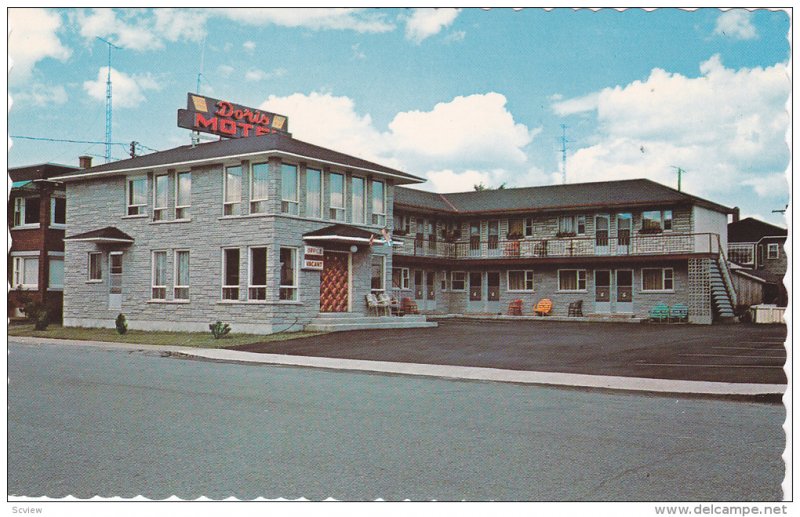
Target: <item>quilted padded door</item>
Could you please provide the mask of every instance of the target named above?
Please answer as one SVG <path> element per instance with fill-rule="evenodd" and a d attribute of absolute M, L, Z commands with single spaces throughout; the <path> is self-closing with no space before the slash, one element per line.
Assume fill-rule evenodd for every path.
<path fill-rule="evenodd" d="M 326 251 L 320 285 L 320 312 L 348 312 L 348 306 L 349 276 L 348 271 L 348 255 L 343 253 L 335 253 Z"/>

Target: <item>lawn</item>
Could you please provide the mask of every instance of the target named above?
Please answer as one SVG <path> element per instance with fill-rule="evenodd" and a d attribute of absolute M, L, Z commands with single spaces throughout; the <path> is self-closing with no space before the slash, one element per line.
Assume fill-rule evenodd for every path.
<path fill-rule="evenodd" d="M 215 339 L 210 332 L 172 332 L 129 330 L 125 335 L 118 334 L 115 329 L 106 329 L 66 327 L 51 324 L 44 332 L 35 330 L 33 324 L 13 324 L 8 327 L 8 336 L 55 338 L 84 341 L 96 341 L 153 345 L 162 345 L 183 346 L 203 348 L 221 348 L 273 341 L 281 341 L 323 334 L 322 332 L 297 332 L 266 335 L 240 334 L 232 333 L 220 339 Z"/>

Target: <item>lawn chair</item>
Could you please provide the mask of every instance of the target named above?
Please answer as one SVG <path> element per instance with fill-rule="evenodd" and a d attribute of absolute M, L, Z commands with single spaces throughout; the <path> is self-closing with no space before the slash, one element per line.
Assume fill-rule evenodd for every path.
<path fill-rule="evenodd" d="M 386 316 L 390 316 L 391 314 L 392 303 L 391 299 L 388 294 L 383 292 L 379 292 L 377 296 L 379 306 L 382 307 L 384 312 Z"/>
<path fill-rule="evenodd" d="M 418 307 L 415 301 L 410 298 L 406 297 L 402 299 L 402 309 L 405 314 L 419 314 Z"/>
<path fill-rule="evenodd" d="M 545 316 L 551 314 L 553 305 L 551 300 L 546 298 L 539 301 L 534 307 L 534 315 Z"/>
<path fill-rule="evenodd" d="M 660 303 L 651 308 L 649 311 L 649 317 L 651 321 L 664 322 L 668 322 L 670 317 L 670 309 L 666 304 Z"/>
<path fill-rule="evenodd" d="M 582 308 L 582 300 L 577 300 L 569 304 L 568 311 L 568 316 L 573 317 L 583 317 Z"/>
<path fill-rule="evenodd" d="M 389 306 L 390 310 L 390 314 L 397 316 L 401 316 L 405 315 L 400 302 L 395 296 L 391 296 L 390 299 Z"/>
<path fill-rule="evenodd" d="M 523 308 L 523 300 L 517 299 L 510 302 L 508 308 L 508 315 L 522 316 Z"/>
<path fill-rule="evenodd" d="M 669 308 L 669 314 L 670 320 L 681 322 L 688 321 L 688 314 L 689 308 L 684 304 L 677 304 Z"/>
<path fill-rule="evenodd" d="M 374 312 L 376 316 L 379 316 L 379 312 L 383 312 L 385 313 L 388 309 L 388 305 L 384 305 L 379 302 L 375 294 L 370 293 L 365 295 L 366 301 L 369 311 Z"/>

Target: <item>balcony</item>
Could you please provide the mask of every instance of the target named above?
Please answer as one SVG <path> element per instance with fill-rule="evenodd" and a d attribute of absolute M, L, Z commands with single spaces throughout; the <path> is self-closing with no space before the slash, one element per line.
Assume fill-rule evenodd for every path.
<path fill-rule="evenodd" d="M 410 256 L 452 259 L 503 259 L 558 258 L 612 256 L 641 256 L 695 254 L 719 254 L 720 249 L 718 233 L 665 233 L 654 235 L 636 235 L 628 237 L 595 237 L 505 240 L 493 238 L 482 240 L 474 237 L 468 240 L 452 242 L 433 242 L 417 239 L 406 239 L 403 245 L 395 248 L 394 253 L 399 256 Z"/>

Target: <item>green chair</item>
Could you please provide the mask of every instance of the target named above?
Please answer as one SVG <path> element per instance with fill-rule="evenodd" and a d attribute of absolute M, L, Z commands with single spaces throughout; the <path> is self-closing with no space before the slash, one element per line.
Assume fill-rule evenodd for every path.
<path fill-rule="evenodd" d="M 662 303 L 658 303 L 649 310 L 649 316 L 650 320 L 660 322 L 668 322 L 670 317 L 670 310 L 667 305 Z"/>
<path fill-rule="evenodd" d="M 689 308 L 684 304 L 677 304 L 669 308 L 670 318 L 672 320 L 681 322 L 688 321 L 688 314 Z"/>

